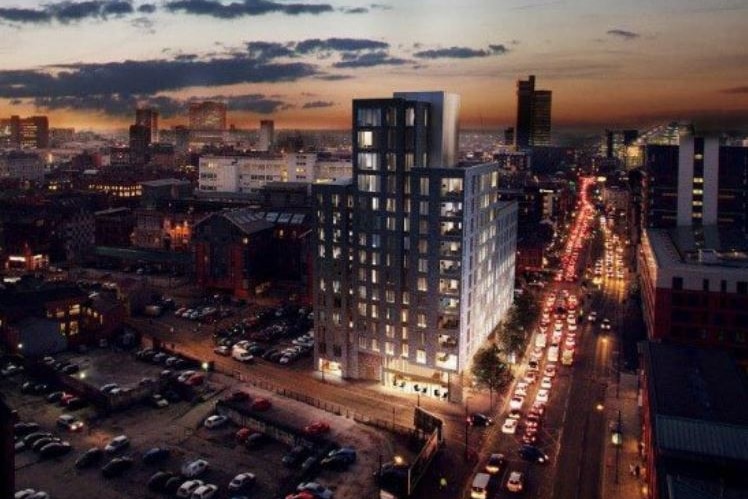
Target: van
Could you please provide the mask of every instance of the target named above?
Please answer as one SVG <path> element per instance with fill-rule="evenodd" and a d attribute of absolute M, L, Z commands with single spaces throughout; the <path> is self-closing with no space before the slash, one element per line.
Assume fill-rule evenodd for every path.
<path fill-rule="evenodd" d="M 474 478 L 472 483 L 471 490 L 471 499 L 486 499 L 488 494 L 488 486 L 490 479 L 490 475 L 486 473 L 477 473 Z"/>

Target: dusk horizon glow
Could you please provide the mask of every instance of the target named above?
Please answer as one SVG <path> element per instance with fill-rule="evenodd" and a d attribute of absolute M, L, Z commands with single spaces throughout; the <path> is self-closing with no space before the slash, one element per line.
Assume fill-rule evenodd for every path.
<path fill-rule="evenodd" d="M 0 9 L 0 54 L 0 116 L 48 114 L 51 126 L 101 130 L 122 129 L 131 123 L 136 105 L 157 107 L 163 128 L 186 123 L 186 106 L 193 100 L 222 100 L 228 104 L 230 123 L 241 129 L 256 128 L 260 119 L 272 118 L 279 129 L 350 129 L 352 99 L 389 96 L 394 91 L 442 90 L 462 95 L 461 127 L 465 129 L 488 129 L 513 125 L 516 110 L 515 81 L 536 74 L 538 88 L 553 90 L 553 130 L 646 126 L 657 121 L 685 120 L 720 129 L 744 128 L 748 122 L 748 96 L 744 29 L 748 0 L 721 0 L 706 6 L 696 0 L 667 0 L 655 6 L 645 2 L 579 1 L 488 0 L 357 3 L 319 0 L 307 1 L 240 0 L 231 3 L 215 0 L 52 2 L 14 0 Z"/>

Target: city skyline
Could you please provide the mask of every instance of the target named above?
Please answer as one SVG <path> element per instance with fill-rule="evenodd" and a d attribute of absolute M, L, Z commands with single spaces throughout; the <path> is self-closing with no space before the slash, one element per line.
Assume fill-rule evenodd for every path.
<path fill-rule="evenodd" d="M 516 109 L 515 81 L 533 73 L 554 94 L 553 129 L 645 126 L 655 121 L 676 119 L 693 120 L 705 127 L 721 121 L 721 129 L 746 126 L 748 113 L 743 28 L 748 1 L 723 0 L 706 7 L 696 0 L 660 2 L 656 7 L 640 2 L 501 1 L 472 0 L 458 3 L 439 0 L 379 3 L 372 2 L 244 0 L 231 3 L 214 0 L 51 2 L 16 0 L 0 8 L 3 63 L 0 67 L 0 116 L 49 114 L 50 125 L 102 130 L 124 127 L 131 122 L 136 104 L 158 108 L 164 127 L 187 123 L 189 103 L 196 100 L 223 100 L 229 107 L 229 123 L 255 129 L 260 119 L 273 118 L 278 128 L 350 128 L 350 101 L 365 96 L 386 96 L 394 90 L 443 90 L 462 94 L 462 128 L 513 126 Z"/>

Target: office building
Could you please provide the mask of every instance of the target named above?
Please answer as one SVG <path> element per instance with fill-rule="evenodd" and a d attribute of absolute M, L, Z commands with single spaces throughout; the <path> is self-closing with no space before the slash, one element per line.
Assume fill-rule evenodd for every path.
<path fill-rule="evenodd" d="M 149 132 L 149 138 L 148 143 L 159 143 L 159 133 L 158 122 L 159 114 L 157 110 L 150 108 L 138 108 L 136 111 L 135 125 L 148 128 Z"/>
<path fill-rule="evenodd" d="M 527 81 L 521 80 L 517 82 L 517 114 L 514 132 L 514 146 L 519 149 L 537 146 L 549 146 L 551 142 L 551 114 L 552 92 L 548 90 L 535 90 L 535 75 L 530 75 Z"/>
<path fill-rule="evenodd" d="M 712 225 L 666 229 L 644 229 L 638 254 L 643 312 L 648 338 L 652 340 L 666 340 L 705 347 L 709 346 L 729 349 L 742 362 L 748 363 L 748 240 L 742 232 Z"/>
<path fill-rule="evenodd" d="M 49 124 L 47 116 L 35 116 L 24 118 L 15 115 L 7 119 L 0 120 L 0 145 L 5 147 L 25 149 L 35 148 L 40 149 L 49 147 L 49 136 L 50 138 Z"/>
<path fill-rule="evenodd" d="M 41 157 L 37 153 L 24 151 L 9 151 L 0 154 L 0 180 L 5 178 L 21 180 L 39 182 L 43 181 L 44 177 L 44 164 Z"/>
<path fill-rule="evenodd" d="M 129 127 L 129 163 L 133 165 L 145 165 L 148 159 L 148 151 L 151 139 L 151 130 L 149 127 L 135 124 Z"/>
<path fill-rule="evenodd" d="M 258 151 L 269 151 L 273 148 L 275 143 L 274 126 L 274 122 L 271 120 L 261 120 L 260 123 Z"/>
<path fill-rule="evenodd" d="M 228 155 L 209 155 L 201 156 L 199 164 L 198 193 L 220 192 L 229 193 L 245 193 L 258 192 L 269 182 L 295 182 L 308 184 L 318 182 L 336 181 L 342 179 L 350 179 L 352 175 L 351 157 L 320 153 L 296 153 L 286 154 L 264 153 L 248 153 Z"/>
<path fill-rule="evenodd" d="M 640 450 L 645 460 L 643 497 L 650 499 L 734 499 L 748 497 L 748 392 L 744 374 L 725 351 L 693 348 L 654 342 L 642 342 L 638 345 L 641 360 L 640 399 L 642 418 L 642 438 Z"/>
<path fill-rule="evenodd" d="M 697 137 L 687 131 L 680 134 L 678 145 L 649 144 L 644 146 L 643 213 L 643 222 L 646 227 L 661 228 L 696 225 L 719 225 L 733 227 L 748 233 L 748 147 L 721 145 L 717 137 Z"/>
<path fill-rule="evenodd" d="M 219 102 L 205 101 L 203 102 L 194 102 L 189 104 L 189 128 L 194 131 L 223 131 L 227 129 L 226 104 Z"/>
<path fill-rule="evenodd" d="M 393 98 L 354 100 L 353 105 L 353 179 L 313 186 L 313 200 L 317 216 L 317 246 L 314 250 L 315 367 L 323 372 L 348 378 L 377 380 L 389 388 L 457 402 L 462 399 L 462 374 L 468 368 L 471 358 L 506 313 L 513 299 L 517 204 L 498 201 L 499 165 L 492 163 L 463 167 L 456 166 L 459 96 L 439 92 L 395 93 Z"/>

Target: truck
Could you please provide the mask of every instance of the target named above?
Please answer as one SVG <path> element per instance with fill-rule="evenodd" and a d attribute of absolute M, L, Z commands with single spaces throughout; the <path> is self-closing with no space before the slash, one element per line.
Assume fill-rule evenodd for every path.
<path fill-rule="evenodd" d="M 561 361 L 562 365 L 569 366 L 571 366 L 573 363 L 574 350 L 570 349 L 564 349 L 562 355 Z"/>

